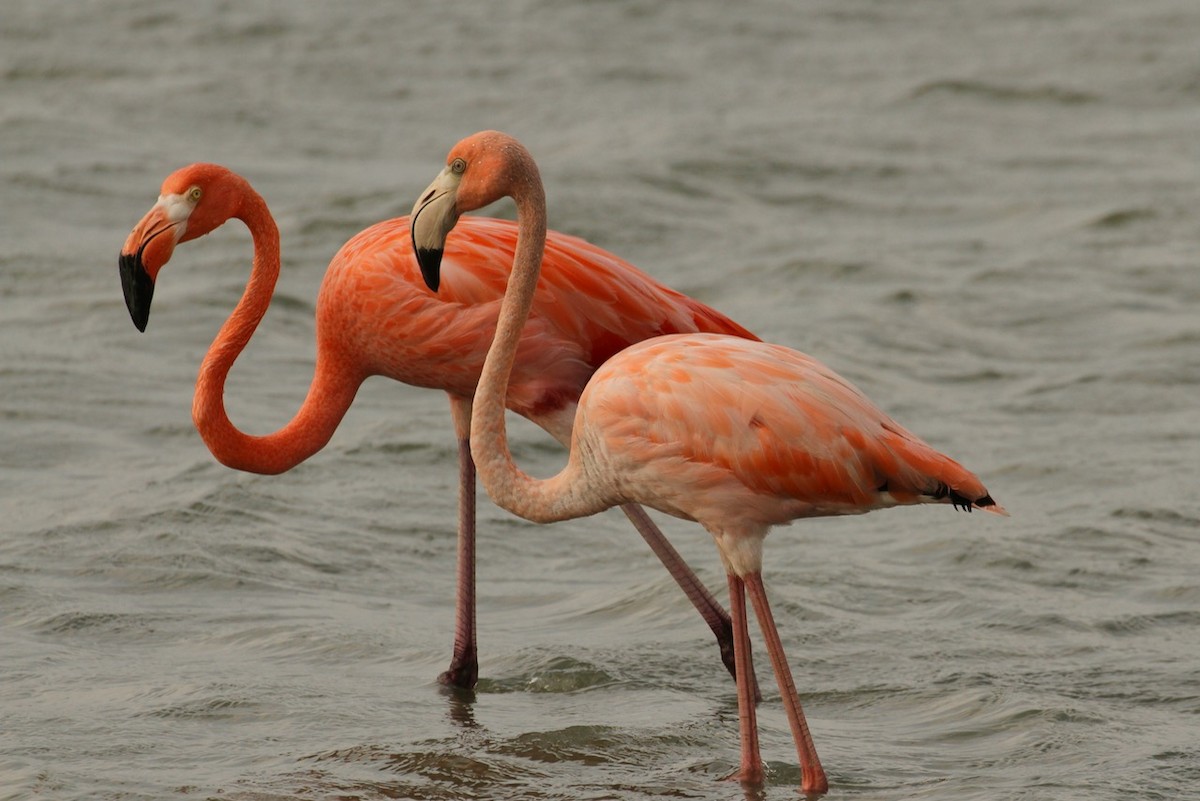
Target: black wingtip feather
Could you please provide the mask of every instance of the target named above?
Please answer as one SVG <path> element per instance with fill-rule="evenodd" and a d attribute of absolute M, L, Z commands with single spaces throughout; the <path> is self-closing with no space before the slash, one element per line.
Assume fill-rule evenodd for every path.
<path fill-rule="evenodd" d="M 928 496 L 937 499 L 949 499 L 953 507 L 969 513 L 975 508 L 981 508 L 996 507 L 997 505 L 990 495 L 985 495 L 977 499 L 972 499 L 943 483 L 939 483 L 937 488 Z"/>

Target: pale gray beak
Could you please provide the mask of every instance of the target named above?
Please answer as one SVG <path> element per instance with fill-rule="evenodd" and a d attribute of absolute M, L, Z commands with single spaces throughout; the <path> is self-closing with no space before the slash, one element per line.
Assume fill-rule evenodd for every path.
<path fill-rule="evenodd" d="M 447 166 L 421 195 L 410 216 L 410 230 L 414 252 L 426 284 L 435 293 L 440 285 L 440 268 L 446 237 L 457 221 L 456 192 L 462 176 L 453 172 Z"/>

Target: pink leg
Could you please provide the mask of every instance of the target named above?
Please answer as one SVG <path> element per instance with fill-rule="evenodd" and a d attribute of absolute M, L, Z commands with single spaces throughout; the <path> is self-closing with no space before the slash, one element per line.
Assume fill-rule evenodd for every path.
<path fill-rule="evenodd" d="M 747 678 L 754 675 L 749 663 L 749 638 L 743 580 L 730 572 L 727 576 L 730 596 L 730 605 L 735 651 L 741 751 L 739 771 L 728 778 L 761 785 L 764 775 L 759 746 L 754 695 L 755 690 Z"/>
<path fill-rule="evenodd" d="M 451 408 L 458 440 L 459 460 L 459 497 L 455 626 L 454 646 L 449 668 L 439 676 L 439 682 L 444 685 L 467 689 L 474 688 L 478 677 L 478 662 L 476 638 L 475 557 L 476 473 L 469 442 L 470 401 L 451 396 Z"/>
<path fill-rule="evenodd" d="M 736 662 L 733 627 L 730 616 L 689 567 L 642 507 L 634 504 L 625 504 L 621 508 L 706 622 L 716 637 L 723 662 L 735 680 L 739 674 Z M 751 654 L 747 640 L 746 656 L 753 697 L 756 702 L 761 699 L 756 679 L 753 672 Z"/>
<path fill-rule="evenodd" d="M 459 445 L 459 504 L 455 641 L 450 667 L 439 676 L 439 682 L 445 685 L 469 689 L 475 686 L 478 676 L 475 581 L 476 475 L 469 443 L 471 400 L 450 394 L 451 413 Z M 716 636 L 724 664 L 736 679 L 732 625 L 729 616 L 641 507 L 629 503 L 621 508 L 682 589 Z M 749 672 L 755 701 L 761 699 L 751 663 Z"/>
<path fill-rule="evenodd" d="M 795 685 L 770 608 L 762 581 L 761 573 L 750 573 L 743 578 L 759 621 L 779 687 L 797 750 L 802 774 L 802 791 L 812 794 L 825 793 L 828 789 L 828 781 L 817 754 L 798 696 Z"/>

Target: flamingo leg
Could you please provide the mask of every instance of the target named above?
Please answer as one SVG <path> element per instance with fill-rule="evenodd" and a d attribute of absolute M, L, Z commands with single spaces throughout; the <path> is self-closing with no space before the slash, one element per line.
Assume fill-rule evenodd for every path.
<path fill-rule="evenodd" d="M 691 569 L 642 507 L 635 504 L 626 504 L 620 507 L 677 583 L 712 631 L 718 643 L 722 660 L 730 674 L 736 679 L 739 675 L 731 617 Z M 752 693 L 756 703 L 761 699 L 756 678 L 753 672 L 751 653 L 748 640 L 745 648 Z"/>
<path fill-rule="evenodd" d="M 459 449 L 459 496 L 456 597 L 454 646 L 449 668 L 438 677 L 441 684 L 466 689 L 474 688 L 478 678 L 475 578 L 476 548 L 476 473 L 469 440 L 471 413 L 471 400 L 450 395 L 450 406 Z M 627 503 L 621 507 L 628 518 L 680 587 L 714 634 L 720 650 L 722 661 L 735 680 L 738 676 L 732 619 L 641 506 Z M 762 700 L 753 668 L 748 638 L 745 650 L 752 696 L 755 703 Z"/>
<path fill-rule="evenodd" d="M 739 730 L 741 750 L 739 771 L 729 777 L 745 783 L 761 784 L 765 776 L 759 749 L 755 696 L 756 688 L 751 686 L 750 677 L 754 676 L 749 661 L 749 637 L 743 580 L 731 572 L 727 576 L 730 599 L 730 610 L 737 667 L 736 671 L 739 718 Z"/>
<path fill-rule="evenodd" d="M 439 676 L 438 681 L 443 685 L 466 689 L 473 689 L 479 676 L 476 631 L 475 556 L 476 502 L 476 472 L 469 441 L 470 400 L 451 397 L 451 409 L 458 441 L 459 463 L 459 492 L 455 624 L 454 644 L 449 668 Z"/>
<path fill-rule="evenodd" d="M 743 579 L 759 621 L 779 687 L 797 751 L 802 774 L 801 789 L 808 794 L 820 794 L 828 791 L 828 782 L 815 748 L 798 696 L 794 681 L 773 617 L 762 581 L 761 573 L 755 572 L 746 575 Z"/>

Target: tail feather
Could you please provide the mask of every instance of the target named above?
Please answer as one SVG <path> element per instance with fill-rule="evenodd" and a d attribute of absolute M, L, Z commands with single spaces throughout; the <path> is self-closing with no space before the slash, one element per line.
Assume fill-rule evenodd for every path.
<path fill-rule="evenodd" d="M 939 452 L 899 426 L 889 429 L 895 439 L 891 444 L 908 470 L 902 471 L 905 475 L 895 477 L 887 483 L 893 486 L 906 485 L 914 489 L 916 495 L 950 503 L 957 509 L 970 512 L 976 509 L 1008 517 L 1008 512 L 994 500 L 977 476 L 953 459 Z"/>
<path fill-rule="evenodd" d="M 948 499 L 955 509 L 960 509 L 969 513 L 975 509 L 979 509 L 1003 516 L 1008 516 L 1007 511 L 994 500 L 990 495 L 986 493 L 972 497 L 964 494 L 953 487 L 943 482 L 939 482 L 937 488 L 928 496 L 937 499 Z M 974 479 L 977 484 L 978 479 Z"/>
<path fill-rule="evenodd" d="M 708 333 L 718 333 L 745 339 L 759 341 L 759 337 L 720 312 L 694 299 L 685 297 L 691 308 L 692 317 L 698 331 Z"/>

